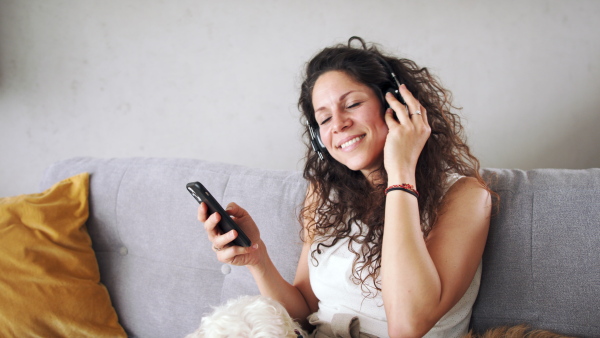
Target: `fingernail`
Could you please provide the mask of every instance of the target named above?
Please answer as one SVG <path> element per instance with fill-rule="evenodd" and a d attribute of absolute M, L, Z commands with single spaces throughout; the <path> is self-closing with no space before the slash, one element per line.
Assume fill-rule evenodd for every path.
<path fill-rule="evenodd" d="M 256 243 L 255 242 L 252 246 L 253 249 L 257 249 L 258 248 L 258 244 Z"/>

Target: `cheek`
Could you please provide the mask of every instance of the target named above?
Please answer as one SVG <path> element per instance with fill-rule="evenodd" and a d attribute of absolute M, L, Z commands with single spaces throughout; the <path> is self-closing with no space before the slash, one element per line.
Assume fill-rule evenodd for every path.
<path fill-rule="evenodd" d="M 322 129 L 324 128 L 319 128 L 319 133 L 321 140 L 325 146 L 325 147 L 329 149 L 330 147 L 331 135 L 325 130 Z"/>
<path fill-rule="evenodd" d="M 377 153 L 378 152 L 383 151 L 387 138 L 387 136 L 389 132 L 389 130 L 386 124 L 384 123 L 383 125 L 379 125 L 377 126 L 374 138 L 374 145 Z"/>
<path fill-rule="evenodd" d="M 383 119 L 380 119 L 376 121 L 372 124 L 375 126 L 376 139 L 385 142 L 386 139 L 389 132 L 389 129 L 387 125 Z"/>
<path fill-rule="evenodd" d="M 385 145 L 387 139 L 388 131 L 388 130 L 387 126 L 383 126 L 385 127 L 381 128 L 376 139 L 376 141 L 378 145 L 382 150 Z"/>
<path fill-rule="evenodd" d="M 389 129 L 386 123 L 384 123 L 381 129 L 382 131 L 382 132 L 384 139 L 388 137 L 387 136 L 389 133 Z"/>

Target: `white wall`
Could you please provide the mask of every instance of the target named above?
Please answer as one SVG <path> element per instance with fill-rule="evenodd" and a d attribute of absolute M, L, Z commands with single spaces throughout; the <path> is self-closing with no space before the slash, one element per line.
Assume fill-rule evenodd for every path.
<path fill-rule="evenodd" d="M 456 104 L 462 106 L 471 146 L 485 167 L 530 168 L 544 167 L 582 168 L 599 167 L 600 87 L 600 1 L 442 1 L 270 1 L 126 0 L 120 1 L 0 0 L 0 197 L 35 191 L 44 168 L 55 161 L 75 156 L 116 157 L 143 156 L 188 157 L 278 169 L 300 169 L 304 148 L 296 105 L 300 73 L 305 61 L 321 48 L 357 35 L 379 43 L 388 51 L 413 59 L 434 71 L 454 94 Z"/>

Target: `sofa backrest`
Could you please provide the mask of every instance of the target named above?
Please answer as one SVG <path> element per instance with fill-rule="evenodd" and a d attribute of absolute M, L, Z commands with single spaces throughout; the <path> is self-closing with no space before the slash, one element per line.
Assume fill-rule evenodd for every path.
<path fill-rule="evenodd" d="M 83 172 L 90 172 L 90 218 L 87 224 L 101 270 L 102 281 L 108 289 L 121 323 L 131 337 L 182 337 L 196 329 L 202 316 L 226 300 L 243 294 L 259 294 L 248 269 L 221 264 L 217 261 L 196 214 L 197 203 L 185 189 L 186 183 L 200 180 L 223 205 L 233 200 L 248 210 L 261 229 L 261 234 L 277 267 L 289 282 L 293 280 L 301 245 L 297 216 L 307 186 L 299 172 L 256 169 L 199 160 L 138 158 L 120 159 L 75 158 L 59 162 L 47 169 L 41 185 L 44 189 L 64 178 Z M 477 331 L 501 325 L 527 323 L 533 328 L 548 329 L 571 335 L 600 336 L 600 249 L 600 169 L 578 170 L 505 170 L 485 169 L 484 175 L 501 198 L 500 207 L 492 221 L 484 258 L 481 290 L 473 311 L 472 326 Z"/>
<path fill-rule="evenodd" d="M 480 292 L 473 311 L 471 326 L 478 331 L 501 325 L 514 325 L 524 323 L 535 329 L 545 329 L 565 334 L 589 337 L 600 336 L 600 169 L 577 170 L 555 169 L 522 170 L 488 169 L 483 173 L 491 188 L 500 195 L 499 209 L 492 219 L 486 248 L 483 259 L 483 270 Z"/>

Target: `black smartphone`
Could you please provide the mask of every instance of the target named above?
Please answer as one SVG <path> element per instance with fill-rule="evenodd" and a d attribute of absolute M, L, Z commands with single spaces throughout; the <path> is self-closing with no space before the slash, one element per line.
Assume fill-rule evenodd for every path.
<path fill-rule="evenodd" d="M 216 212 L 220 214 L 222 220 L 217 224 L 223 234 L 231 230 L 235 230 L 238 234 L 237 238 L 230 242 L 238 246 L 247 247 L 251 246 L 251 242 L 246 235 L 230 216 L 202 184 L 198 182 L 189 182 L 186 186 L 191 195 L 199 202 L 197 203 L 205 202 L 208 208 L 208 213 L 210 215 Z"/>

